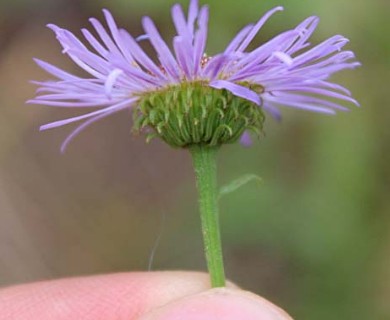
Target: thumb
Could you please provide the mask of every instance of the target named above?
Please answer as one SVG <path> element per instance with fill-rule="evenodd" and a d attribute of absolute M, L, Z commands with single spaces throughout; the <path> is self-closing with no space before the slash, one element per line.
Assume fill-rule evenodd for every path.
<path fill-rule="evenodd" d="M 139 320 L 231 320 L 293 320 L 290 316 L 281 309 L 264 299 L 254 294 L 236 289 L 218 288 L 209 290 L 205 292 L 186 297 L 154 310 L 140 318 Z"/>

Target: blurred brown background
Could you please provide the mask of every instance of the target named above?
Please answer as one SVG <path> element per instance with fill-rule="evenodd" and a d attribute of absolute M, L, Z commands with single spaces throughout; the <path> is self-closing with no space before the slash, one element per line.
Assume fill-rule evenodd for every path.
<path fill-rule="evenodd" d="M 390 114 L 388 93 L 389 63 L 388 15 L 390 3 L 384 0 L 307 1 L 267 1 L 241 0 L 239 6 L 232 0 L 210 0 L 211 16 L 209 51 L 211 55 L 221 49 L 243 25 L 254 21 L 274 5 L 283 4 L 286 10 L 272 18 L 256 40 L 258 44 L 286 28 L 291 28 L 311 14 L 321 16 L 321 22 L 313 40 L 314 44 L 338 32 L 352 40 L 347 49 L 354 50 L 364 67 L 340 75 L 336 79 L 352 91 L 363 107 L 332 117 L 285 109 L 282 124 L 267 120 L 266 137 L 249 149 L 237 145 L 224 147 L 220 155 L 219 179 L 223 184 L 244 173 L 256 173 L 265 179 L 261 186 L 248 185 L 221 201 L 222 227 L 227 273 L 231 279 L 281 305 L 297 319 L 389 319 L 390 277 L 390 171 L 389 127 Z M 72 128 L 66 127 L 42 133 L 37 132 L 40 124 L 73 115 L 76 111 L 25 105 L 25 100 L 33 97 L 35 88 L 28 81 L 49 78 L 32 62 L 32 57 L 38 57 L 74 72 L 79 72 L 63 55 L 51 31 L 43 26 L 51 21 L 80 35 L 79 29 L 88 25 L 87 17 L 94 16 L 102 20 L 101 7 L 109 8 L 116 16 L 118 24 L 130 30 L 133 35 L 141 35 L 140 16 L 148 14 L 157 22 L 167 39 L 173 33 L 168 10 L 175 1 L 157 0 L 138 1 L 122 0 L 89 1 L 63 0 L 1 0 L 0 8 L 0 286 L 42 279 L 120 271 L 146 270 L 157 238 L 162 233 L 151 269 L 188 269 L 205 270 L 191 161 L 187 152 L 172 150 L 156 140 L 146 146 L 143 138 L 131 136 L 131 115 L 125 112 L 102 121 L 81 134 L 61 156 L 58 146 Z"/>

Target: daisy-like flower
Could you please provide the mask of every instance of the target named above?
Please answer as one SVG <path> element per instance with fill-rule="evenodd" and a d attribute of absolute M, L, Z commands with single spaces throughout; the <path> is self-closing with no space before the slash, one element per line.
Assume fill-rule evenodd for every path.
<path fill-rule="evenodd" d="M 76 122 L 83 121 L 67 138 L 62 145 L 62 151 L 73 138 L 89 125 L 114 113 L 125 110 L 133 110 L 133 130 L 148 132 L 148 139 L 156 135 L 173 147 L 187 148 L 191 153 L 196 176 L 205 252 L 212 286 L 220 287 L 225 285 L 225 280 L 218 219 L 218 198 L 216 167 L 216 153 L 220 145 L 239 141 L 249 143 L 248 131 L 259 133 L 262 129 L 266 112 L 275 118 L 280 118 L 279 107 L 283 106 L 322 113 L 333 114 L 337 111 L 346 111 L 345 103 L 358 104 L 347 89 L 328 80 L 332 74 L 345 69 L 352 69 L 360 65 L 354 59 L 354 52 L 341 50 L 348 41 L 344 36 L 336 35 L 315 46 L 310 46 L 309 39 L 320 20 L 316 17 L 309 17 L 294 28 L 279 34 L 267 42 L 252 50 L 247 49 L 266 21 L 283 7 L 277 7 L 267 12 L 257 23 L 246 26 L 238 33 L 222 52 L 210 56 L 206 54 L 209 12 L 207 6 L 199 7 L 198 0 L 191 0 L 187 17 L 179 4 L 172 7 L 172 17 L 177 33 L 170 47 L 162 38 L 152 20 L 146 16 L 142 21 L 145 34 L 136 38 L 117 26 L 109 11 L 103 10 L 108 28 L 92 17 L 90 21 L 95 30 L 94 35 L 86 29 L 82 29 L 86 45 L 69 31 L 51 24 L 47 26 L 54 31 L 63 48 L 63 53 L 67 54 L 89 76 L 81 77 L 69 73 L 41 60 L 36 60 L 37 64 L 57 79 L 51 81 L 34 83 L 39 85 L 38 96 L 29 102 L 57 107 L 88 108 L 97 109 L 75 117 L 43 125 L 41 131 Z M 139 41 L 149 41 L 157 54 L 153 57 L 147 56 Z"/>
<path fill-rule="evenodd" d="M 263 110 L 280 119 L 279 107 L 283 106 L 323 113 L 333 114 L 337 111 L 346 111 L 345 102 L 358 105 L 347 89 L 328 80 L 332 74 L 345 69 L 352 69 L 360 65 L 354 59 L 354 52 L 341 50 L 349 40 L 340 35 L 334 36 L 315 46 L 311 46 L 308 41 L 318 24 L 318 17 L 309 17 L 294 28 L 280 34 L 253 50 L 247 49 L 264 24 L 273 14 L 284 9 L 279 6 L 267 12 L 257 23 L 246 26 L 238 33 L 222 52 L 210 56 L 206 54 L 209 12 L 207 6 L 199 7 L 198 0 L 191 0 L 187 18 L 181 6 L 177 4 L 172 7 L 172 18 L 177 34 L 173 39 L 171 47 L 164 41 L 152 20 L 147 16 L 141 21 L 146 34 L 136 39 L 123 29 L 119 28 L 108 10 L 103 10 L 108 29 L 94 18 L 89 19 L 98 38 L 86 29 L 81 29 L 88 47 L 71 32 L 51 24 L 47 26 L 54 31 L 66 54 L 89 75 L 82 77 L 73 75 L 46 62 L 36 59 L 37 64 L 53 76 L 55 80 L 35 83 L 39 85 L 38 94 L 30 103 L 67 108 L 97 108 L 93 112 L 43 125 L 40 129 L 45 130 L 84 120 L 68 137 L 61 146 L 63 151 L 71 139 L 92 123 L 122 110 L 134 109 L 134 126 L 138 129 L 148 128 L 173 146 L 184 147 L 197 143 L 215 145 L 237 141 L 240 137 L 246 143 L 248 130 L 260 131 L 264 120 Z M 156 53 L 156 57 L 149 57 L 139 44 L 141 40 L 150 42 Z"/>

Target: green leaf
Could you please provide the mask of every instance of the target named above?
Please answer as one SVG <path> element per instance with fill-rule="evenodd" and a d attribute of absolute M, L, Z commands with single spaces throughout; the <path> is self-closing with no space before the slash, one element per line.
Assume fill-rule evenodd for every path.
<path fill-rule="evenodd" d="M 254 174 L 246 174 L 242 176 L 221 187 L 219 193 L 219 198 L 221 198 L 224 196 L 233 192 L 252 181 L 256 181 L 261 184 L 262 180 L 259 176 L 258 176 Z"/>

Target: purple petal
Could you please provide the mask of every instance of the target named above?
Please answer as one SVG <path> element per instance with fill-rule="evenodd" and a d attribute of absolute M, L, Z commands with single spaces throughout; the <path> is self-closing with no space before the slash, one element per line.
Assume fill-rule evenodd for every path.
<path fill-rule="evenodd" d="M 138 44 L 131 35 L 124 30 L 120 30 L 120 32 L 123 38 L 129 43 L 129 47 L 131 48 L 132 52 L 132 54 L 134 57 L 139 63 L 153 74 L 158 75 L 161 79 L 166 79 L 166 77 L 159 67 L 157 67 L 155 63 L 149 58 Z"/>
<path fill-rule="evenodd" d="M 115 41 L 123 56 L 129 64 L 134 62 L 134 60 L 130 53 L 130 49 L 123 40 L 119 32 L 119 30 L 112 15 L 111 14 L 107 9 L 103 9 L 103 12 L 110 30 L 113 37 Z"/>
<path fill-rule="evenodd" d="M 119 50 L 116 45 L 106 31 L 102 25 L 98 20 L 94 18 L 90 18 L 89 20 L 90 22 L 93 26 L 101 39 L 109 51 L 116 54 L 121 54 Z"/>
<path fill-rule="evenodd" d="M 266 102 L 278 105 L 290 107 L 316 112 L 328 114 L 335 114 L 334 110 L 330 108 L 318 106 L 313 104 L 297 101 L 293 100 L 285 99 L 281 97 L 276 97 L 272 95 L 268 94 L 263 94 L 262 97 Z"/>
<path fill-rule="evenodd" d="M 72 132 L 68 136 L 61 145 L 61 153 L 64 153 L 67 147 L 72 140 L 85 129 L 89 126 L 95 122 L 113 114 L 113 113 L 123 110 L 121 109 L 117 109 L 99 115 L 89 119 L 79 126 Z"/>
<path fill-rule="evenodd" d="M 178 61 L 181 68 L 184 72 L 186 76 L 187 79 L 192 80 L 192 67 L 191 54 L 188 54 L 188 52 L 185 52 L 185 47 L 184 40 L 180 37 L 175 37 L 173 42 L 176 55 Z"/>
<path fill-rule="evenodd" d="M 199 25 L 199 29 L 196 33 L 194 43 L 194 75 L 196 76 L 198 73 L 200 66 L 202 57 L 203 57 L 205 51 L 207 39 L 208 30 L 208 26 L 209 10 L 207 6 L 203 6 L 201 10 L 199 16 L 198 23 Z"/>
<path fill-rule="evenodd" d="M 241 137 L 240 140 L 240 144 L 241 144 L 246 147 L 250 147 L 252 144 L 252 140 L 250 135 L 248 131 L 244 131 L 244 132 Z"/>
<path fill-rule="evenodd" d="M 303 65 L 311 60 L 311 61 L 320 59 L 325 57 L 334 52 L 340 51 L 343 46 L 348 43 L 348 39 L 338 35 L 337 35 L 328 39 L 316 46 L 302 54 L 294 58 L 294 62 L 295 66 L 299 65 Z"/>
<path fill-rule="evenodd" d="M 148 17 L 144 17 L 142 21 L 144 29 L 150 38 L 150 41 L 157 53 L 160 61 L 163 67 L 174 79 L 179 80 L 180 76 L 179 69 L 177 63 L 172 54 L 170 50 L 160 35 L 152 20 Z"/>
<path fill-rule="evenodd" d="M 282 118 L 280 110 L 275 106 L 268 102 L 264 101 L 263 100 L 262 108 L 267 112 L 277 121 L 281 121 Z"/>
<path fill-rule="evenodd" d="M 351 96 L 351 92 L 347 89 L 343 87 L 342 86 L 337 84 L 324 81 L 318 81 L 318 85 L 324 88 L 326 88 L 334 90 L 339 91 L 349 96 Z"/>
<path fill-rule="evenodd" d="M 74 92 L 66 92 L 64 91 L 60 93 L 52 93 L 39 96 L 38 99 L 43 100 L 51 101 L 62 100 L 74 100 L 87 101 L 91 101 L 102 102 L 102 98 L 104 98 L 104 101 L 108 101 L 105 95 L 99 92 L 84 92 L 80 93 Z"/>
<path fill-rule="evenodd" d="M 102 109 L 89 113 L 79 116 L 57 121 L 44 125 L 43 124 L 40 128 L 40 132 L 41 131 L 62 126 L 70 123 L 79 121 L 84 119 L 93 117 L 102 114 L 113 111 L 118 111 L 127 108 L 134 102 L 139 99 L 137 98 L 132 98 L 127 100 L 126 100 L 112 106 Z"/>
<path fill-rule="evenodd" d="M 358 106 L 359 104 L 356 100 L 350 97 L 340 93 L 331 91 L 326 89 L 307 86 L 302 85 L 300 86 L 293 86 L 288 90 L 291 91 L 299 91 L 307 93 L 316 94 L 334 98 L 350 102 Z"/>
<path fill-rule="evenodd" d="M 72 80 L 77 79 L 77 77 L 69 73 L 68 73 L 61 69 L 53 65 L 39 59 L 34 58 L 34 61 L 43 69 L 54 76 L 60 79 L 65 80 Z"/>
<path fill-rule="evenodd" d="M 104 57 L 106 60 L 109 54 L 109 51 L 102 46 L 99 42 L 90 32 L 90 31 L 84 28 L 82 31 L 83 34 L 86 39 L 90 44 L 96 51 L 98 53 L 103 57 Z"/>
<path fill-rule="evenodd" d="M 275 12 L 284 10 L 283 9 L 283 7 L 279 6 L 271 10 L 266 13 L 256 24 L 248 35 L 241 44 L 237 50 L 238 51 L 244 51 L 265 23 Z"/>
<path fill-rule="evenodd" d="M 97 101 L 78 102 L 74 102 L 60 101 L 40 100 L 38 96 L 38 98 L 30 100 L 27 101 L 27 103 L 44 105 L 56 107 L 82 107 L 93 107 L 106 106 L 110 103 L 106 101 L 96 102 Z"/>
<path fill-rule="evenodd" d="M 260 105 L 261 104 L 260 97 L 253 91 L 243 86 L 232 83 L 228 81 L 222 80 L 215 80 L 210 83 L 210 87 L 212 87 L 218 89 L 225 89 L 231 92 L 235 95 L 237 96 L 253 102 L 258 105 Z"/>
<path fill-rule="evenodd" d="M 82 68 L 93 75 L 93 73 L 97 73 L 101 75 L 105 75 L 111 72 L 112 68 L 109 62 L 97 55 L 89 51 L 88 51 L 70 48 L 67 52 L 67 55 L 76 63 Z M 93 71 L 89 71 L 88 69 L 92 69 Z M 97 78 L 99 76 L 94 76 Z M 79 62 L 74 61 L 78 60 Z"/>
<path fill-rule="evenodd" d="M 286 53 L 291 55 L 299 50 L 300 50 L 308 45 L 307 40 L 312 34 L 316 28 L 319 22 L 319 18 L 315 16 L 311 17 L 309 17 L 296 27 L 296 30 L 299 31 L 300 35 L 299 39 L 289 48 L 287 49 Z"/>
<path fill-rule="evenodd" d="M 172 20 L 173 20 L 177 33 L 179 36 L 183 36 L 190 44 L 192 41 L 192 36 L 193 36 L 188 28 L 187 22 L 185 18 L 183 10 L 180 4 L 176 4 L 172 7 L 171 12 Z"/>
<path fill-rule="evenodd" d="M 189 7 L 188 14 L 188 25 L 189 31 L 191 35 L 194 34 L 195 25 L 195 21 L 198 15 L 199 11 L 199 5 L 198 0 L 191 0 Z"/>
<path fill-rule="evenodd" d="M 324 99 L 319 98 L 310 96 L 306 96 L 298 93 L 284 92 L 276 92 L 278 93 L 273 93 L 274 96 L 279 97 L 284 100 L 295 101 L 302 103 L 312 104 L 318 106 L 322 106 L 343 111 L 349 111 L 349 109 L 343 106 Z"/>
<path fill-rule="evenodd" d="M 228 54 L 236 50 L 240 44 L 245 38 L 253 28 L 253 25 L 249 25 L 245 27 L 235 36 L 235 37 L 229 44 L 223 53 Z"/>

